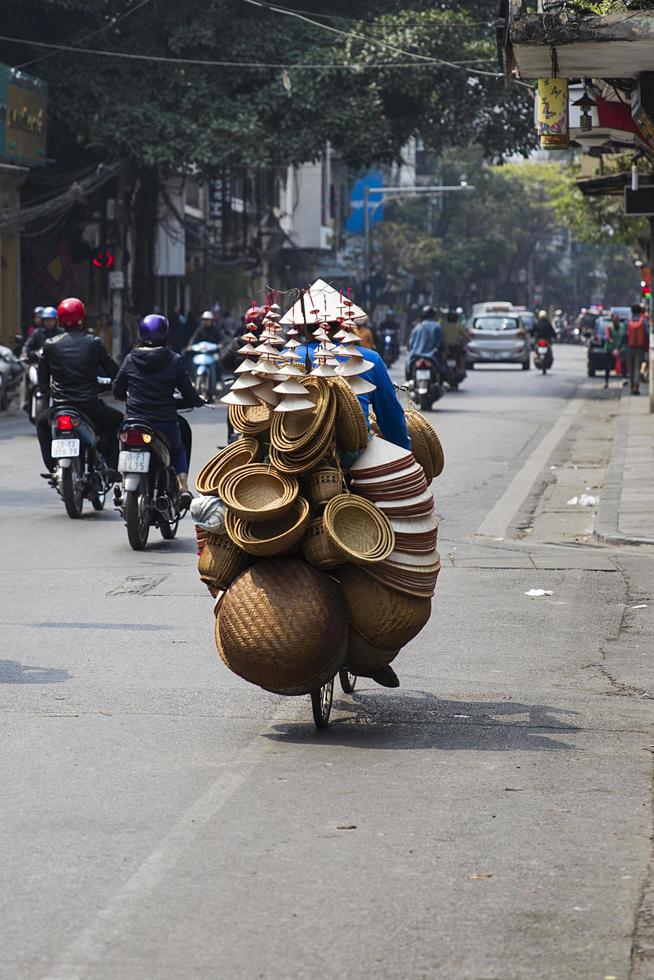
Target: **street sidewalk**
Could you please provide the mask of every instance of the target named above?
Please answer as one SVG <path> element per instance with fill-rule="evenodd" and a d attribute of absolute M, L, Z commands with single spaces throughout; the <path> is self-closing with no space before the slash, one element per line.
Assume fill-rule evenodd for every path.
<path fill-rule="evenodd" d="M 601 495 L 594 535 L 601 541 L 612 544 L 639 544 L 654 545 L 654 415 L 649 415 L 649 401 L 647 396 L 636 397 L 623 393 L 621 400 L 605 482 Z"/>

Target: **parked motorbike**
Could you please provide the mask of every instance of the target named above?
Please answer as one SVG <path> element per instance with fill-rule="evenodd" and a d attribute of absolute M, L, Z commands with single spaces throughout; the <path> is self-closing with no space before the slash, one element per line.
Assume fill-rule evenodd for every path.
<path fill-rule="evenodd" d="M 411 366 L 408 386 L 411 398 L 416 402 L 423 411 L 430 410 L 434 402 L 438 401 L 443 396 L 443 382 L 439 366 L 435 360 L 425 357 L 417 357 Z"/>
<path fill-rule="evenodd" d="M 465 350 L 461 347 L 448 347 L 446 350 L 446 371 L 444 379 L 450 389 L 454 391 L 458 389 L 459 385 L 467 376 L 467 372 L 464 366 L 466 361 Z"/>
<path fill-rule="evenodd" d="M 52 444 L 51 454 L 56 464 L 56 469 L 50 482 L 62 498 L 69 517 L 75 519 L 81 517 L 84 500 L 90 500 L 94 510 L 100 511 L 104 508 L 105 498 L 113 483 L 113 476 L 98 448 L 98 437 L 90 420 L 72 404 L 58 407 L 54 412 L 51 423 Z"/>
<path fill-rule="evenodd" d="M 6 410 L 13 397 L 18 393 L 23 375 L 23 366 L 18 360 L 10 348 L 4 346 L 0 346 L 0 410 Z"/>
<path fill-rule="evenodd" d="M 209 402 L 213 401 L 218 389 L 220 374 L 220 348 L 218 344 L 208 341 L 199 341 L 190 347 L 195 385 L 198 394 Z"/>
<path fill-rule="evenodd" d="M 115 505 L 125 522 L 129 543 L 134 550 L 142 550 L 146 547 L 151 527 L 157 527 L 165 540 L 172 540 L 176 535 L 180 521 L 188 510 L 180 506 L 180 493 L 176 474 L 171 464 L 171 453 L 167 439 L 148 422 L 137 419 L 126 419 L 121 427 L 119 435 L 120 448 L 118 468 L 121 475 L 121 483 L 115 487 Z M 187 430 L 190 441 L 190 427 L 182 425 L 183 440 Z M 187 452 L 190 457 L 190 446 L 186 446 Z"/>
<path fill-rule="evenodd" d="M 548 340 L 541 338 L 536 341 L 534 352 L 534 365 L 537 370 L 541 370 L 543 374 L 546 374 L 548 369 L 552 366 L 553 361 L 553 357 L 551 345 Z"/>

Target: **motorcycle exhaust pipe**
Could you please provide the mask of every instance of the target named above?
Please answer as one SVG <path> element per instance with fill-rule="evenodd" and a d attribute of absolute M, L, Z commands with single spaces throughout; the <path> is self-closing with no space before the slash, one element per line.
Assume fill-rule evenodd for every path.
<path fill-rule="evenodd" d="M 163 514 L 168 514 L 170 507 L 170 500 L 165 496 L 159 496 L 155 501 L 155 507 L 157 511 Z"/>

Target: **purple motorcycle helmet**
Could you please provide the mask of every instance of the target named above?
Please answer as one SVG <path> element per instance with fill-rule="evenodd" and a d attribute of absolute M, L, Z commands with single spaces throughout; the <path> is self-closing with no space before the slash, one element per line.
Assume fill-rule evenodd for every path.
<path fill-rule="evenodd" d="M 149 314 L 142 319 L 139 326 L 139 337 L 143 345 L 153 347 L 164 346 L 168 334 L 169 328 L 168 320 L 164 316 L 157 314 Z"/>

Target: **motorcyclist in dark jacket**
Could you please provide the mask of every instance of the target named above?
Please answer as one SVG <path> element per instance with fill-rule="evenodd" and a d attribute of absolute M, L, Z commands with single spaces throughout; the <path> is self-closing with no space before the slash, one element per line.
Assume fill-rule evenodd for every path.
<path fill-rule="evenodd" d="M 202 406 L 206 403 L 197 393 L 181 356 L 165 346 L 169 328 L 166 318 L 157 314 L 150 314 L 142 320 L 139 329 L 141 344 L 127 355 L 116 378 L 113 388 L 115 397 L 127 401 L 127 417 L 144 419 L 165 436 L 171 448 L 171 461 L 177 475 L 181 492 L 180 503 L 184 508 L 190 505 L 191 497 L 187 486 L 190 447 L 190 428 L 187 422 L 178 415 L 174 394 L 177 389 L 186 403 L 192 406 Z M 179 424 L 184 427 L 184 438 Z"/>
<path fill-rule="evenodd" d="M 29 362 L 35 361 L 46 340 L 64 333 L 63 328 L 58 324 L 57 311 L 54 307 L 44 307 L 41 320 L 41 326 L 37 327 L 28 338 L 23 347 L 22 352 L 23 358 Z"/>
<path fill-rule="evenodd" d="M 533 336 L 534 340 L 543 339 L 547 340 L 551 343 L 555 340 L 557 335 L 555 329 L 549 320 L 545 310 L 541 310 L 539 313 L 533 329 Z"/>
<path fill-rule="evenodd" d="M 99 398 L 98 376 L 115 377 L 119 367 L 105 348 L 101 338 L 83 332 L 86 314 L 84 304 L 77 298 L 68 298 L 61 302 L 57 310 L 58 319 L 65 332 L 45 341 L 38 369 L 39 386 L 52 394 L 54 408 L 68 403 L 88 417 L 98 434 L 100 450 L 111 467 L 115 470 L 117 463 L 117 434 L 123 415 Z M 51 410 L 47 408 L 37 416 L 37 433 L 44 462 L 50 475 L 54 469 L 54 462 L 50 454 L 51 440 L 50 428 Z"/>

